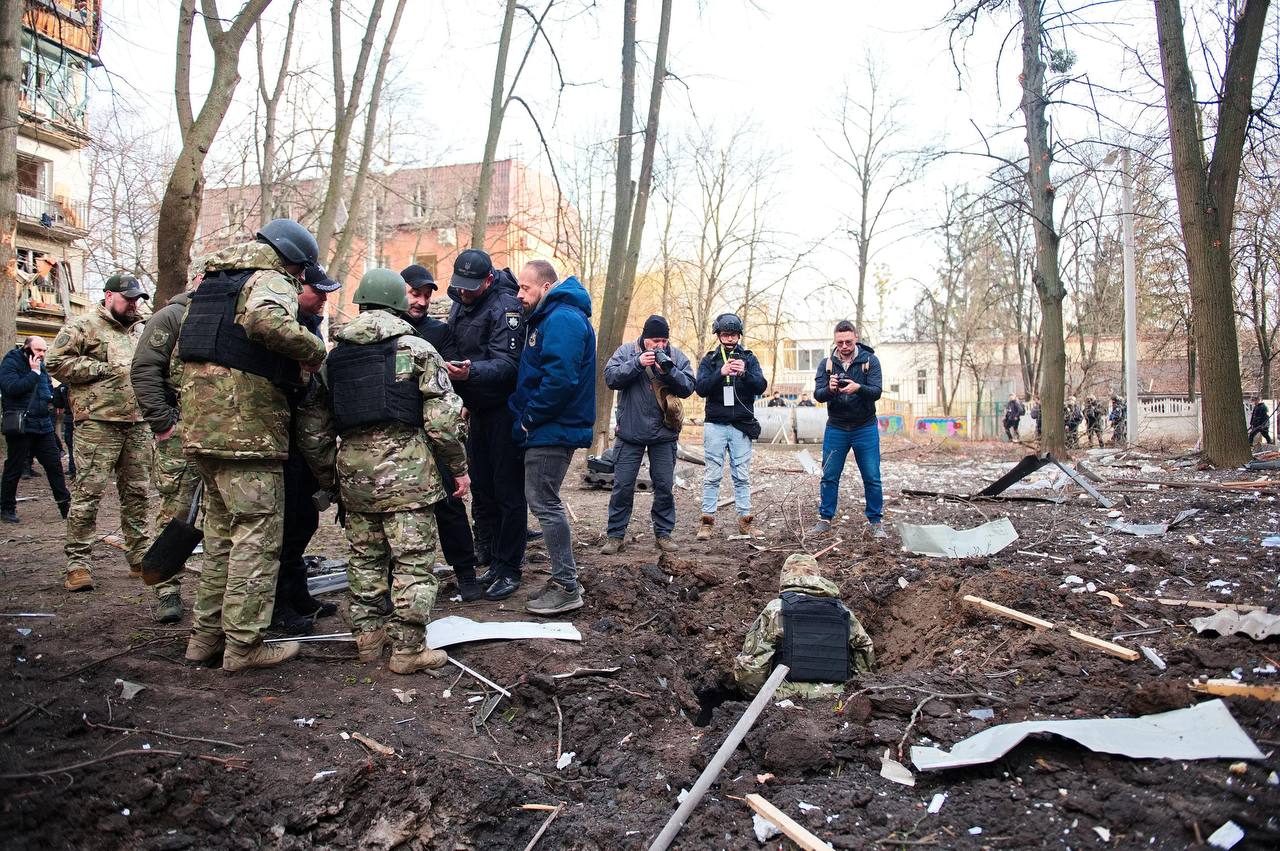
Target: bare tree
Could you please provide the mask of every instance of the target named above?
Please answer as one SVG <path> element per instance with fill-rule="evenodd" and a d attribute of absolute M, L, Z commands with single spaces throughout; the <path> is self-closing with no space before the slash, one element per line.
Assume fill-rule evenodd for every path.
<path fill-rule="evenodd" d="M 119 108 L 95 119 L 89 153 L 89 209 L 94 225 L 86 237 L 89 267 L 97 278 L 105 278 L 119 270 L 129 271 L 141 280 L 155 285 L 157 278 L 156 239 L 164 181 L 172 161 L 172 152 L 162 148 L 149 131 L 136 129 L 144 124 Z"/>
<path fill-rule="evenodd" d="M 277 134 L 278 110 L 285 90 L 289 69 L 297 15 L 301 0 L 293 0 L 288 13 L 285 39 L 281 57 L 276 72 L 276 79 L 273 85 L 268 87 L 261 21 L 254 28 L 258 79 L 258 90 L 263 109 L 262 139 L 260 149 L 254 149 L 260 154 L 258 163 L 260 192 L 259 205 L 260 210 L 259 221 L 264 225 L 275 216 L 276 205 L 274 195 L 276 174 Z"/>
<path fill-rule="evenodd" d="M 1272 376 L 1274 362 L 1280 354 L 1280 188 L 1268 173 L 1275 161 L 1268 153 L 1265 143 L 1253 147 L 1246 157 L 1239 205 L 1236 213 L 1234 260 L 1237 285 L 1237 315 L 1252 337 L 1257 358 L 1256 387 L 1263 398 L 1272 398 L 1273 388 Z"/>
<path fill-rule="evenodd" d="M 1269 4 L 1268 0 L 1245 0 L 1228 28 L 1229 47 L 1219 91 L 1214 94 L 1217 111 L 1212 154 L 1207 160 L 1202 138 L 1200 104 L 1196 99 L 1183 33 L 1184 25 L 1179 0 L 1160 0 L 1154 4 L 1174 172 L 1183 236 L 1186 244 L 1193 322 L 1201 373 L 1203 449 L 1209 461 L 1217 466 L 1236 466 L 1251 458 L 1245 427 L 1231 276 L 1231 239 L 1243 147 L 1251 116 L 1254 76 Z"/>
<path fill-rule="evenodd" d="M 164 191 L 157 230 L 158 282 L 155 301 L 162 303 L 185 288 L 188 262 L 198 223 L 205 179 L 203 169 L 206 156 L 226 115 L 240 78 L 238 70 L 239 53 L 248 34 L 271 0 L 248 0 L 225 29 L 215 0 L 200 0 L 200 12 L 214 59 L 214 67 L 209 89 L 198 113 L 194 113 L 191 89 L 192 41 L 197 0 L 181 0 L 179 6 L 175 87 L 178 123 L 182 143 Z"/>
<path fill-rule="evenodd" d="M 21 24 L 26 4 L 25 0 L 8 0 L 0 11 L 0 346 L 6 347 L 16 331 L 17 295 L 18 286 L 15 242 L 17 225 L 17 138 L 20 121 L 19 108 L 19 88 L 22 65 L 20 59 Z"/>

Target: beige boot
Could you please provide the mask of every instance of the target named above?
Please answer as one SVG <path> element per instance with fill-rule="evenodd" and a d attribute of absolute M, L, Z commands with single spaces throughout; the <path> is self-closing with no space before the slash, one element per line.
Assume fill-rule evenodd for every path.
<path fill-rule="evenodd" d="M 703 515 L 701 518 L 701 524 L 696 536 L 696 540 L 706 540 L 711 539 L 715 520 L 713 515 Z"/>
<path fill-rule="evenodd" d="M 224 652 L 225 646 L 225 641 L 222 635 L 213 635 L 193 633 L 189 639 L 185 654 L 185 658 L 188 662 L 202 664 L 211 662 Z"/>
<path fill-rule="evenodd" d="M 384 629 L 380 629 L 370 632 L 356 634 L 356 645 L 360 662 L 377 662 L 381 660 L 383 650 L 386 640 L 386 634 Z"/>
<path fill-rule="evenodd" d="M 656 539 L 656 546 L 658 550 L 664 553 L 674 553 L 678 551 L 678 547 L 670 536 L 658 536 Z"/>
<path fill-rule="evenodd" d="M 418 651 L 410 650 L 397 650 L 392 652 L 388 666 L 389 670 L 397 674 L 410 674 L 427 669 L 437 669 L 443 667 L 447 662 L 447 656 L 444 650 L 427 649 Z"/>
<path fill-rule="evenodd" d="M 64 589 L 71 592 L 94 590 L 94 583 L 91 575 L 88 570 L 81 568 L 74 568 L 67 572 L 64 579 Z"/>
<path fill-rule="evenodd" d="M 296 641 L 288 641 L 271 644 L 259 643 L 246 650 L 234 650 L 228 647 L 224 653 L 222 669 L 226 672 L 236 672 L 248 669 L 275 667 L 297 656 L 300 649 L 300 643 Z"/>
<path fill-rule="evenodd" d="M 738 518 L 738 522 L 739 534 L 751 536 L 755 534 L 755 530 L 753 526 L 753 515 L 745 515 Z"/>

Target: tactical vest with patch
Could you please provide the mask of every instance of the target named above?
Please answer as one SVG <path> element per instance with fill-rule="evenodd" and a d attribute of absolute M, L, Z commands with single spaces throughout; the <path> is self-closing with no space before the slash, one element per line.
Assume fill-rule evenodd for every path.
<path fill-rule="evenodd" d="M 249 339 L 243 327 L 235 322 L 237 302 L 244 285 L 257 270 L 216 271 L 206 276 L 191 297 L 186 317 L 182 324 L 178 346 L 180 359 L 185 362 L 207 362 L 259 376 L 286 390 L 295 390 L 304 386 L 298 362 L 271 351 L 263 345 Z"/>
<path fill-rule="evenodd" d="M 786 664 L 790 669 L 787 679 L 796 682 L 843 683 L 848 679 L 850 669 L 849 648 L 849 613 L 838 600 L 789 591 L 782 594 L 782 645 L 775 657 L 775 664 Z"/>
<path fill-rule="evenodd" d="M 423 397 L 417 382 L 413 380 L 397 381 L 396 376 L 397 337 L 376 343 L 362 344 L 339 342 L 330 353 L 327 362 L 327 376 L 337 432 L 342 435 L 356 428 L 397 422 L 420 428 L 423 424 Z"/>

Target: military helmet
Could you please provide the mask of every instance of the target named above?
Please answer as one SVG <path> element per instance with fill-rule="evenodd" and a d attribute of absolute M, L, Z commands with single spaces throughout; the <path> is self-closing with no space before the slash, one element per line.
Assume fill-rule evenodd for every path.
<path fill-rule="evenodd" d="M 390 269 L 382 268 L 374 268 L 365 273 L 360 282 L 353 299 L 356 305 L 372 308 L 387 308 L 403 313 L 408 312 L 409 306 L 404 281 L 399 274 Z"/>
<path fill-rule="evenodd" d="M 316 239 L 305 227 L 290 219 L 281 218 L 270 221 L 255 233 L 257 240 L 270 245 L 285 262 L 305 266 L 318 264 L 318 245 Z"/>
<path fill-rule="evenodd" d="M 780 576 L 780 587 L 784 588 L 798 583 L 795 581 L 802 577 L 815 577 L 822 578 L 822 571 L 816 559 L 812 555 L 804 553 L 795 553 L 788 556 L 782 568 Z"/>
<path fill-rule="evenodd" d="M 731 333 L 742 335 L 744 331 L 744 326 L 742 321 L 737 315 L 730 313 L 725 313 L 716 317 L 714 321 L 712 330 L 714 334 Z"/>

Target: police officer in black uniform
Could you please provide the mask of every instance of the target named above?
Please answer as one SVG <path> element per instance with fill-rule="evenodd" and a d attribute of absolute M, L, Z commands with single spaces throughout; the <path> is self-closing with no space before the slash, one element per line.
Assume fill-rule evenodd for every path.
<path fill-rule="evenodd" d="M 523 462 L 511 436 L 513 417 L 507 406 L 508 397 L 514 392 L 520 352 L 524 342 L 524 323 L 521 305 L 516 297 L 517 282 L 508 269 L 494 270 L 489 255 L 480 249 L 467 249 L 456 258 L 448 294 L 454 303 L 448 316 L 458 355 L 446 364 L 455 391 L 461 396 L 469 414 L 468 463 L 472 480 L 473 509 L 480 548 L 489 550 L 489 569 L 479 579 L 487 600 L 505 599 L 519 588 L 526 540 L 526 506 L 523 483 Z"/>
<path fill-rule="evenodd" d="M 437 460 L 437 466 L 447 497 L 433 505 L 443 556 L 454 569 L 459 592 L 463 600 L 469 602 L 480 599 L 484 590 L 476 579 L 477 560 L 472 532 L 465 505 L 461 499 L 451 496 L 457 488 L 451 473 Z M 403 317 L 415 330 L 417 334 L 431 344 L 447 362 L 459 360 L 452 328 L 446 323 L 428 315 L 429 303 L 438 287 L 430 270 L 415 263 L 405 268 L 400 274 L 405 283 L 409 309 Z"/>

